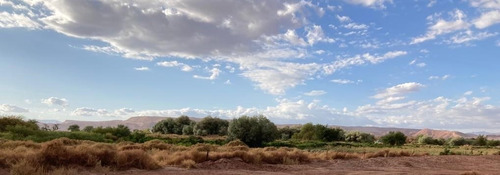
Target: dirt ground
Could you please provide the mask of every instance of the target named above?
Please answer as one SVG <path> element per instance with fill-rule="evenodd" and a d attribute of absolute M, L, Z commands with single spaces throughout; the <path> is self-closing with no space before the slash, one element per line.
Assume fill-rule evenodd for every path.
<path fill-rule="evenodd" d="M 154 171 L 130 170 L 123 172 L 116 172 L 111 174 L 121 175 L 136 174 L 154 175 L 165 174 L 185 175 L 226 174 L 239 174 L 243 175 L 250 174 L 256 174 L 260 175 L 271 174 L 312 174 L 316 175 L 321 174 L 500 174 L 500 156 L 427 156 L 423 157 L 399 157 L 377 158 L 362 160 L 344 160 L 322 161 L 312 162 L 307 164 L 295 165 L 271 165 L 267 164 L 257 165 L 247 164 L 238 159 L 223 159 L 213 162 L 213 161 L 196 164 L 196 168 L 188 169 L 173 167 L 168 167 Z"/>
<path fill-rule="evenodd" d="M 134 169 L 125 171 L 116 172 L 100 173 L 81 172 L 78 174 L 87 174 L 96 175 L 100 174 L 115 175 L 131 175 L 135 174 L 154 175 L 174 174 L 177 175 L 230 175 L 246 175 L 251 174 L 264 175 L 271 174 L 275 175 L 296 174 L 310 174 L 314 175 L 329 174 L 349 174 L 353 175 L 360 174 L 368 174 L 372 175 L 383 174 L 500 174 L 500 156 L 496 155 L 492 156 L 435 156 L 413 157 L 385 157 L 362 160 L 357 159 L 347 160 L 317 161 L 305 164 L 295 165 L 278 165 L 264 164 L 258 165 L 245 163 L 240 159 L 223 159 L 216 161 L 210 161 L 196 164 L 196 168 L 188 169 L 176 167 L 166 167 L 158 170 L 150 171 Z M 8 170 L 0 169 L 0 174 L 8 174 Z"/>

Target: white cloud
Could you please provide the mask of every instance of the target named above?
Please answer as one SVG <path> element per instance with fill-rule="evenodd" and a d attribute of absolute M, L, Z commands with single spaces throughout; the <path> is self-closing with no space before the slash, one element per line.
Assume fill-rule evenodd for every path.
<path fill-rule="evenodd" d="M 430 0 L 428 4 L 427 3 L 427 7 L 431 7 L 435 5 L 437 1 L 438 0 Z"/>
<path fill-rule="evenodd" d="M 391 51 L 386 53 L 382 56 L 371 55 L 369 54 L 364 54 L 363 56 L 365 59 L 373 64 L 377 64 L 385 61 L 385 60 L 394 58 L 405 55 L 408 53 L 405 51 Z"/>
<path fill-rule="evenodd" d="M 355 83 L 355 82 L 351 80 L 341 79 L 334 79 L 332 80 L 331 81 L 331 82 L 339 84 L 351 84 Z"/>
<path fill-rule="evenodd" d="M 243 72 L 241 75 L 248 78 L 253 81 L 257 83 L 257 87 L 275 95 L 281 95 L 285 94 L 285 90 L 296 86 L 300 84 L 304 84 L 305 80 L 309 77 L 313 75 L 320 69 L 320 65 L 314 63 L 308 64 L 290 63 L 275 62 L 271 63 L 267 63 L 266 68 L 260 69 L 256 69 Z"/>
<path fill-rule="evenodd" d="M 357 5 L 360 5 L 372 8 L 377 8 L 384 9 L 386 8 L 385 3 L 391 3 L 392 5 L 393 1 L 391 0 L 343 0 L 346 2 Z"/>
<path fill-rule="evenodd" d="M 232 84 L 230 80 L 226 80 L 224 83 L 224 84 L 228 85 Z"/>
<path fill-rule="evenodd" d="M 342 16 L 336 15 L 336 18 L 341 22 L 347 22 L 351 21 L 350 17 L 346 16 Z"/>
<path fill-rule="evenodd" d="M 473 22 L 476 28 L 481 29 L 483 29 L 495 24 L 500 23 L 500 10 L 494 10 L 482 14 L 479 18 L 474 20 Z"/>
<path fill-rule="evenodd" d="M 317 50 L 313 52 L 316 54 L 321 55 L 325 53 L 327 51 L 321 50 Z"/>
<path fill-rule="evenodd" d="M 426 66 L 426 63 L 417 63 L 416 65 L 417 67 L 421 67 L 421 68 Z"/>
<path fill-rule="evenodd" d="M 410 82 L 408 83 L 398 84 L 398 85 L 388 88 L 380 92 L 373 96 L 373 98 L 380 99 L 386 98 L 389 97 L 400 96 L 411 92 L 415 92 L 418 91 L 424 87 L 426 87 L 425 86 L 419 83 L 414 82 Z"/>
<path fill-rule="evenodd" d="M 344 27 L 344 28 L 356 30 L 365 30 L 369 28 L 370 27 L 364 24 L 350 23 L 347 24 L 342 26 Z"/>
<path fill-rule="evenodd" d="M 6 12 L 0 12 L 0 28 L 26 28 L 32 30 L 41 28 L 40 24 L 31 19 L 27 16 L 23 14 L 10 13 Z"/>
<path fill-rule="evenodd" d="M 301 100 L 295 101 L 287 99 L 277 99 L 278 104 L 274 106 L 269 106 L 261 109 L 252 107 L 253 108 L 246 108 L 239 106 L 235 109 L 225 110 L 208 110 L 187 108 L 166 110 L 148 110 L 135 112 L 138 116 L 175 116 L 186 115 L 194 117 L 204 117 L 208 115 L 213 116 L 227 117 L 232 118 L 239 117 L 243 115 L 263 115 L 278 123 L 284 123 L 288 124 L 293 123 L 303 123 L 303 120 L 310 122 L 343 125 L 369 125 L 374 123 L 361 116 L 355 116 L 345 115 L 343 111 L 332 108 L 325 105 L 321 105 L 319 101 L 305 102 L 307 101 Z"/>
<path fill-rule="evenodd" d="M 500 2 L 497 0 L 469 0 L 472 6 L 475 7 L 480 7 L 486 9 L 500 9 Z"/>
<path fill-rule="evenodd" d="M 449 14 L 453 17 L 451 21 L 447 21 L 443 19 L 438 19 L 433 25 L 428 27 L 428 32 L 424 35 L 419 37 L 413 38 L 410 44 L 416 44 L 424 42 L 430 40 L 434 39 L 439 35 L 441 35 L 468 28 L 469 24 L 463 19 L 467 17 L 466 16 L 462 11 L 457 9 L 452 13 Z"/>
<path fill-rule="evenodd" d="M 288 30 L 284 35 L 284 39 L 294 45 L 305 46 L 307 45 L 307 41 L 306 43 L 303 38 L 301 38 L 296 34 L 295 30 Z"/>
<path fill-rule="evenodd" d="M 445 80 L 451 77 L 450 75 L 442 75 L 444 76 L 439 77 L 441 76 L 431 76 L 427 79 L 432 80 Z"/>
<path fill-rule="evenodd" d="M 193 70 L 194 69 L 190 66 L 186 64 L 175 61 L 165 61 L 161 62 L 158 62 L 157 64 L 158 66 L 167 67 L 180 67 L 182 71 L 187 72 L 189 72 Z"/>
<path fill-rule="evenodd" d="M 255 47 L 255 41 L 264 36 L 270 36 L 278 34 L 281 29 L 292 29 L 300 27 L 307 22 L 303 10 L 307 8 L 322 11 L 317 6 L 309 2 L 303 1 L 292 3 L 277 1 L 258 0 L 254 1 L 234 1 L 228 2 L 223 0 L 203 1 L 190 0 L 180 1 L 163 1 L 159 0 L 143 1 L 110 1 L 98 0 L 96 1 L 38 1 L 37 5 L 42 8 L 45 13 L 39 13 L 40 19 L 48 28 L 72 37 L 85 38 L 99 40 L 109 44 L 109 47 L 119 49 L 119 54 L 130 55 L 142 55 L 152 57 L 166 57 L 170 56 L 192 58 L 203 58 L 222 55 L 231 55 L 235 53 L 244 53 L 258 51 L 261 47 Z"/>
<path fill-rule="evenodd" d="M 0 112 L 3 113 L 8 113 L 6 114 L 13 113 L 25 113 L 29 112 L 29 110 L 24 108 L 12 105 L 6 104 L 1 104 L 0 107 Z"/>
<path fill-rule="evenodd" d="M 77 108 L 73 111 L 72 111 L 71 115 L 76 116 L 108 116 L 111 114 L 105 109 L 98 109 L 83 107 L 79 107 L 81 108 Z"/>
<path fill-rule="evenodd" d="M 468 91 L 464 93 L 464 96 L 468 96 L 472 95 L 473 91 Z"/>
<path fill-rule="evenodd" d="M 405 51 L 391 51 L 386 53 L 382 56 L 380 56 L 377 54 L 373 55 L 369 53 L 366 53 L 362 55 L 356 55 L 356 56 L 335 61 L 334 62 L 329 64 L 323 65 L 323 70 L 324 74 L 328 75 L 332 74 L 338 70 L 346 68 L 357 65 L 362 65 L 368 62 L 373 64 L 377 64 L 385 61 L 385 60 L 394 58 L 405 55 L 408 53 Z"/>
<path fill-rule="evenodd" d="M 307 31 L 307 35 L 306 35 L 309 45 L 311 45 L 311 46 L 318 42 L 324 42 L 331 43 L 335 42 L 335 40 L 326 36 L 325 35 L 321 27 L 322 26 L 314 25 L 311 27 L 307 27 L 305 30 Z"/>
<path fill-rule="evenodd" d="M 135 67 L 134 70 L 141 71 L 149 71 L 150 70 L 149 67 L 143 67 L 145 66 L 141 67 Z"/>
<path fill-rule="evenodd" d="M 68 104 L 68 103 L 67 99 L 63 98 L 53 97 L 49 97 L 51 98 L 43 99 L 42 98 L 41 103 L 46 104 L 51 106 L 54 105 L 63 106 L 67 106 Z"/>
<path fill-rule="evenodd" d="M 129 116 L 134 114 L 136 112 L 133 109 L 129 108 L 120 108 L 122 109 L 118 109 L 114 111 L 114 114 L 120 116 Z M 107 112 L 104 112 L 104 114 L 107 114 Z"/>
<path fill-rule="evenodd" d="M 445 42 L 450 43 L 459 44 L 466 43 L 476 40 L 480 40 L 498 35 L 498 33 L 493 33 L 483 32 L 475 33 L 469 30 L 468 30 L 464 32 L 461 32 L 450 38 L 450 40 L 448 40 Z"/>
<path fill-rule="evenodd" d="M 195 78 L 200 79 L 215 80 L 219 75 L 221 71 L 217 68 L 215 67 L 210 70 L 211 74 L 211 75 L 207 77 L 196 75 L 192 76 Z"/>
<path fill-rule="evenodd" d="M 304 94 L 304 95 L 309 96 L 320 96 L 326 94 L 327 92 L 323 90 L 312 90 L 312 91 L 305 93 Z"/>

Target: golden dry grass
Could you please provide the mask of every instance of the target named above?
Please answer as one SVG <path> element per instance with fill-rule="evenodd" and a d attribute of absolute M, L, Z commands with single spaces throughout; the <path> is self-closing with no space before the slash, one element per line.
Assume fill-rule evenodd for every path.
<path fill-rule="evenodd" d="M 222 159 L 232 159 L 236 158 L 251 164 L 285 164 L 290 165 L 306 163 L 316 160 L 351 159 L 366 159 L 380 157 L 421 156 L 427 154 L 404 151 L 387 150 L 368 152 L 360 152 L 318 151 L 313 152 L 294 148 L 277 148 L 273 147 L 259 148 L 250 148 L 240 141 L 234 141 L 222 146 L 218 146 L 206 144 L 199 144 L 188 147 L 168 144 L 160 140 L 154 140 L 143 143 L 124 142 L 112 144 L 87 141 L 72 140 L 64 138 L 42 143 L 36 143 L 29 141 L 6 141 L 0 142 L 0 167 L 10 169 L 11 174 L 78 174 L 79 170 L 83 169 L 95 172 L 106 172 L 134 168 L 150 170 L 160 168 L 164 166 L 178 166 L 188 168 L 195 168 L 197 163 L 208 161 L 216 161 Z"/>

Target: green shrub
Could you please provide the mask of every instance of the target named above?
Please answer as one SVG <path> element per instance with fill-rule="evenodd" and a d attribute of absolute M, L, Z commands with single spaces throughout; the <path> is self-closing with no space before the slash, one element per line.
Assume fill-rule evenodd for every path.
<path fill-rule="evenodd" d="M 306 124 L 305 124 L 301 127 L 300 132 L 294 134 L 292 138 L 302 140 L 319 140 L 328 142 L 333 141 L 339 141 L 344 140 L 344 132 L 342 129 L 338 128 L 330 128 L 324 125 L 317 124 L 315 125 L 311 124 L 313 123 L 308 123 Z"/>
<path fill-rule="evenodd" d="M 197 135 L 203 135 L 201 136 L 208 135 L 227 135 L 227 131 L 229 124 L 230 123 L 226 120 L 221 119 L 215 117 L 207 116 L 197 123 L 194 127 L 194 133 Z"/>
<path fill-rule="evenodd" d="M 357 131 L 352 131 L 345 134 L 345 141 L 352 142 L 370 143 L 373 143 L 375 140 L 375 136 L 371 134 L 367 133 L 365 133 Z"/>
<path fill-rule="evenodd" d="M 262 116 L 252 116 L 254 117 L 242 116 L 243 117 L 233 119 L 229 126 L 228 132 L 229 136 L 229 139 L 238 139 L 242 141 L 246 144 L 251 147 L 255 147 L 262 146 L 263 143 L 272 141 L 276 139 L 278 135 L 277 127 L 270 120 L 265 117 L 261 115 Z"/>
<path fill-rule="evenodd" d="M 399 132 L 390 131 L 389 133 L 381 137 L 380 139 L 382 142 L 382 143 L 393 146 L 395 145 L 400 146 L 405 144 L 406 142 L 407 137 L 401 132 L 397 131 Z"/>

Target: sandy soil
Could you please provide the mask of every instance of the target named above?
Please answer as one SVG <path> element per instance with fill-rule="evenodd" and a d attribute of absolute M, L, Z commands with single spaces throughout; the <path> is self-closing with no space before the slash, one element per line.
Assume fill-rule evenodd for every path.
<path fill-rule="evenodd" d="M 213 161 L 197 164 L 195 169 L 186 169 L 174 167 L 168 167 L 158 170 L 152 171 L 134 170 L 130 170 L 122 172 L 110 173 L 123 175 L 134 174 L 144 174 L 148 175 L 169 174 L 183 175 L 184 174 L 202 175 L 209 174 L 257 174 L 261 175 L 268 174 L 364 174 L 467 174 L 471 174 L 475 173 L 480 174 L 500 174 L 500 156 L 426 156 L 424 157 L 414 157 L 376 158 L 364 160 L 344 160 L 322 161 L 312 162 L 307 164 L 295 165 L 271 165 L 267 164 L 257 165 L 247 164 L 238 159 L 223 159 L 213 162 Z"/>

